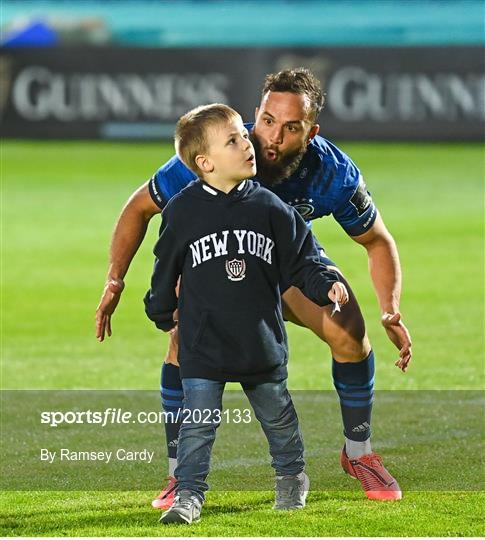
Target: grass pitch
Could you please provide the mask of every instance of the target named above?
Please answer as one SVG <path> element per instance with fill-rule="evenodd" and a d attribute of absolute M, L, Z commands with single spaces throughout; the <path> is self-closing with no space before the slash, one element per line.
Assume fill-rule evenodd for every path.
<path fill-rule="evenodd" d="M 1 171 L 2 195 L 2 387 L 12 389 L 156 389 L 167 338 L 146 321 L 141 301 L 150 279 L 153 249 L 159 221 L 155 216 L 145 242 L 130 269 L 126 289 L 113 322 L 114 336 L 101 345 L 94 338 L 94 311 L 102 289 L 107 263 L 107 251 L 113 224 L 126 198 L 172 154 L 170 145 L 57 142 L 2 142 Z M 483 201 L 484 153 L 481 145 L 365 144 L 341 144 L 359 165 L 383 217 L 398 243 L 404 272 L 402 312 L 414 339 L 414 361 L 406 376 L 393 367 L 396 353 L 379 325 L 379 313 L 367 269 L 365 251 L 348 239 L 332 218 L 316 221 L 313 228 L 327 251 L 343 270 L 360 300 L 377 359 L 377 390 L 415 390 L 425 394 L 432 390 L 483 390 L 484 315 L 483 290 Z M 485 533 L 482 517 L 483 491 L 469 491 L 465 481 L 448 491 L 406 491 L 401 503 L 377 504 L 364 499 L 359 487 L 339 471 L 337 447 L 333 467 L 341 483 L 341 491 L 312 491 L 305 511 L 283 514 L 271 512 L 271 492 L 210 492 L 201 523 L 191 528 L 161 527 L 149 505 L 153 492 L 7 492 L 2 495 L 2 535 L 76 536 L 241 535 L 285 536 L 344 535 L 479 536 Z M 403 484 L 418 485 L 423 474 L 448 455 L 447 448 L 460 438 L 460 426 L 443 424 L 427 435 L 416 415 L 416 428 L 405 422 L 407 446 L 394 447 L 376 427 L 375 449 L 383 448 L 390 469 Z M 290 387 L 299 390 L 332 390 L 329 349 L 307 331 L 288 324 L 290 343 Z M 314 429 L 326 438 L 325 410 L 315 410 Z M 476 467 L 477 475 L 483 474 L 483 463 L 477 457 L 455 462 L 454 467 Z M 427 444 L 436 452 L 421 452 Z"/>

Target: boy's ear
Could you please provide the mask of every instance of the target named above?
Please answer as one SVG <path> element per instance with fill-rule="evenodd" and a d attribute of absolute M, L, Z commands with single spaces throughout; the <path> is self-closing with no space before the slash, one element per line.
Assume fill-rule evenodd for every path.
<path fill-rule="evenodd" d="M 213 171 L 214 167 L 211 161 L 207 156 L 203 155 L 197 155 L 195 158 L 195 162 L 199 169 L 203 171 L 205 173 L 209 173 Z"/>

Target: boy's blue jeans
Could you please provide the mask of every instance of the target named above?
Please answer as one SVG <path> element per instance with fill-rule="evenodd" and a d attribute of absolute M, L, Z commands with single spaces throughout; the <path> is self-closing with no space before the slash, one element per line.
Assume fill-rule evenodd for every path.
<path fill-rule="evenodd" d="M 202 501 L 208 488 L 206 480 L 209 473 L 211 452 L 217 428 L 220 424 L 217 414 L 208 415 L 204 410 L 222 410 L 222 399 L 225 383 L 201 378 L 184 378 L 182 382 L 184 394 L 184 411 L 199 411 L 203 414 L 184 414 L 179 436 L 177 455 L 178 466 L 175 471 L 177 481 L 177 492 L 188 489 Z M 304 470 L 303 442 L 296 412 L 285 380 L 277 383 L 265 383 L 253 385 L 241 384 L 250 402 L 267 438 L 272 459 L 271 465 L 279 476 L 296 475 Z"/>

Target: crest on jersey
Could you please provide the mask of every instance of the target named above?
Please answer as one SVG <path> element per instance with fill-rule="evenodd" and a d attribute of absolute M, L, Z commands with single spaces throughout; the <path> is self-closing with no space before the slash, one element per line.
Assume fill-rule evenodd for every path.
<path fill-rule="evenodd" d="M 313 205 L 308 203 L 301 203 L 299 204 L 295 204 L 294 207 L 299 213 L 303 218 L 307 218 L 311 216 L 314 213 L 315 209 Z"/>
<path fill-rule="evenodd" d="M 234 259 L 230 261 L 226 260 L 225 264 L 225 268 L 227 273 L 228 279 L 232 281 L 240 281 L 245 278 L 246 264 L 244 259 L 240 260 Z"/>

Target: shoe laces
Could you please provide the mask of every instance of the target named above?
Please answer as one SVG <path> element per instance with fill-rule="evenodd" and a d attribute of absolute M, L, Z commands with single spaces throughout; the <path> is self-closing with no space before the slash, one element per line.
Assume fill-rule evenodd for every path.
<path fill-rule="evenodd" d="M 194 495 L 190 496 L 184 496 L 178 495 L 175 500 L 175 505 L 184 509 L 189 510 L 194 506 L 198 506 L 198 499 Z"/>
<path fill-rule="evenodd" d="M 299 481 L 293 477 L 284 477 L 278 480 L 276 486 L 278 499 L 286 502 L 291 500 L 295 493 L 299 493 L 303 488 Z"/>
<path fill-rule="evenodd" d="M 377 454 L 373 453 L 371 454 L 362 456 L 356 461 L 361 463 L 363 466 L 358 467 L 354 466 L 354 469 L 357 476 L 362 483 L 365 490 L 369 491 L 387 487 L 394 485 L 396 481 L 390 474 L 383 465 L 381 456 Z"/>
<path fill-rule="evenodd" d="M 375 453 L 370 453 L 372 454 L 365 455 L 358 458 L 358 461 L 364 462 L 366 464 L 371 467 L 382 467 L 383 465 L 381 456 Z"/>
<path fill-rule="evenodd" d="M 174 491 L 176 483 L 176 479 L 175 478 L 171 476 L 167 476 L 164 480 L 168 482 L 167 483 L 166 487 L 164 487 L 160 493 L 157 498 L 159 499 L 163 499 L 167 497 Z"/>

